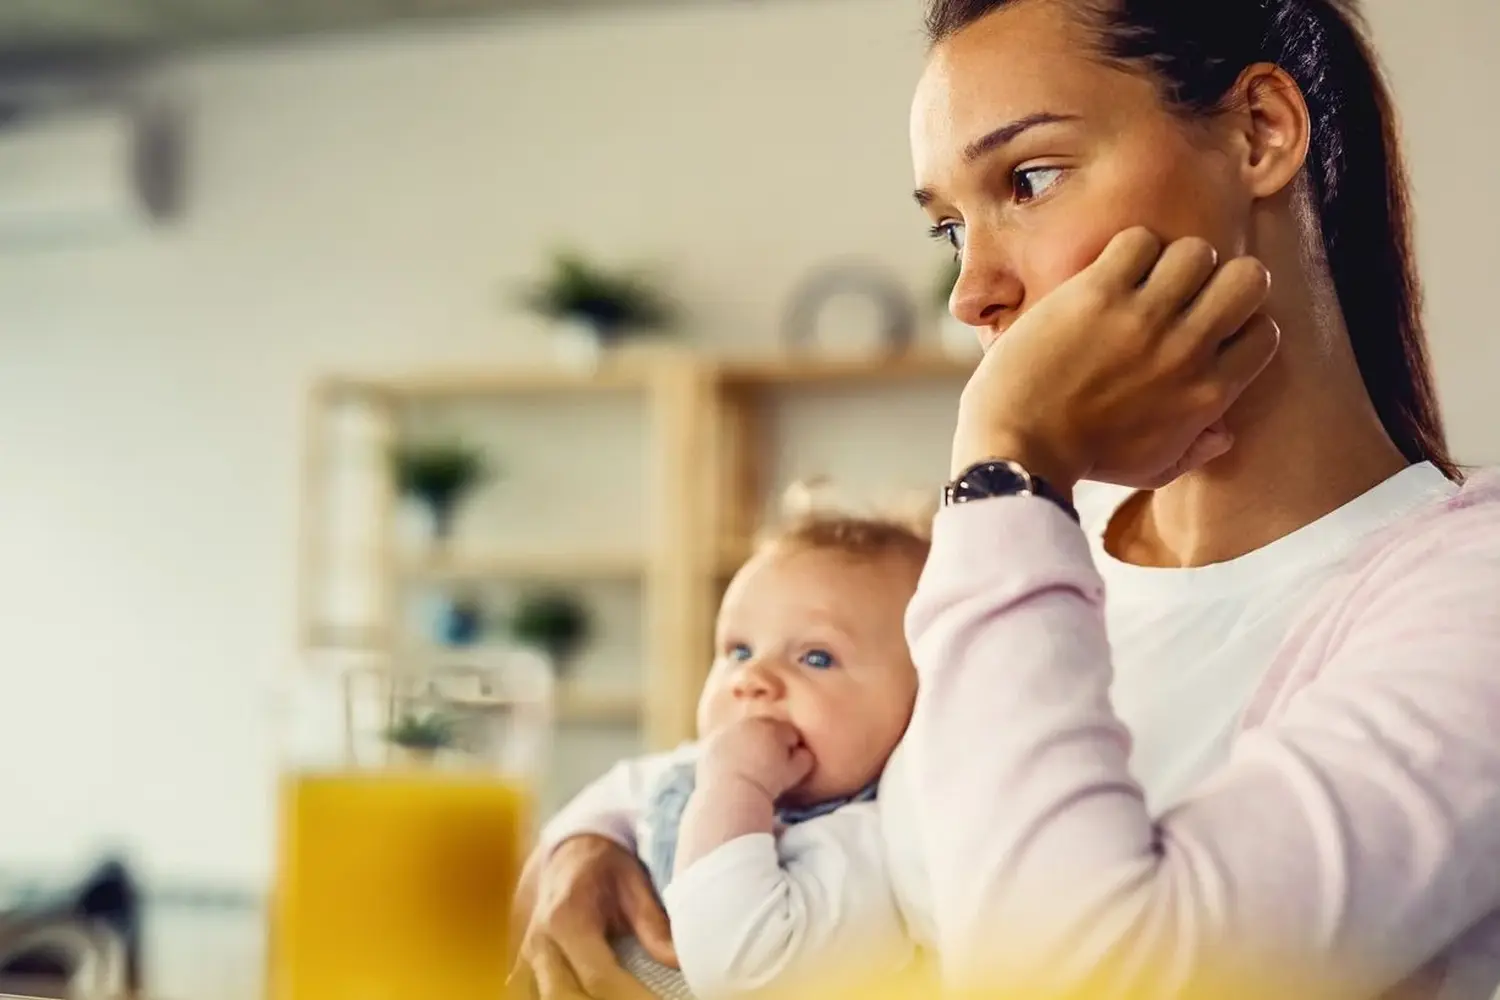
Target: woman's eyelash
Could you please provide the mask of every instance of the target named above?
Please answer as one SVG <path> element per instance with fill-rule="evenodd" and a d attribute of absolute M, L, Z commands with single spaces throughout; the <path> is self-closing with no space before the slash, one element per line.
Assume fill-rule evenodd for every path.
<path fill-rule="evenodd" d="M 954 252 L 956 257 L 962 250 L 957 234 L 957 223 L 946 222 L 936 224 L 929 229 L 929 235 L 932 239 L 945 244 Z"/>

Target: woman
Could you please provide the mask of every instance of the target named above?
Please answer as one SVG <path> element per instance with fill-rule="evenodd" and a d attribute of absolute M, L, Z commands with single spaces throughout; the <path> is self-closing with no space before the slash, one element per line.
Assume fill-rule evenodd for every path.
<path fill-rule="evenodd" d="M 922 685 L 915 717 L 880 790 L 886 840 L 907 920 L 949 985 L 1053 992 L 1085 987 L 1139 996 L 1222 995 L 1228 983 L 1372 997 L 1402 985 L 1411 996 L 1481 1000 L 1500 982 L 1500 746 L 1490 732 L 1500 700 L 1500 487 L 1487 475 L 1462 484 L 1446 449 L 1428 370 L 1408 228 L 1406 188 L 1389 100 L 1347 0 L 934 0 L 928 19 L 933 46 L 911 116 L 919 204 L 963 261 L 951 309 L 981 331 L 987 350 L 960 403 L 949 498 L 907 626 Z M 632 995 L 604 943 L 604 933 L 631 928 L 662 958 L 671 958 L 666 930 L 632 859 L 612 843 L 625 821 L 607 784 L 583 794 L 547 833 L 522 897 L 534 915 L 522 954 L 547 995 Z M 1085 477 L 1136 489 L 1076 492 Z"/>

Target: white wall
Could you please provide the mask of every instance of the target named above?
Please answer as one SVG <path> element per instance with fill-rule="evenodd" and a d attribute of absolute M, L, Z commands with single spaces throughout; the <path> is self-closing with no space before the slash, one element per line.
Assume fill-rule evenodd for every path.
<path fill-rule="evenodd" d="M 275 53 L 220 54 L 177 69 L 165 81 L 196 108 L 192 212 L 175 231 L 65 252 L 0 258 L 0 761 L 0 801 L 6 804 L 0 864 L 46 866 L 64 863 L 105 838 L 124 842 L 174 878 L 250 879 L 265 869 L 270 835 L 265 681 L 292 661 L 299 409 L 306 380 L 321 369 L 502 361 L 539 352 L 535 328 L 495 307 L 499 282 L 520 276 L 559 237 L 620 257 L 657 256 L 673 269 L 702 343 L 731 349 L 770 343 L 787 290 L 813 263 L 853 251 L 888 262 L 922 292 L 939 258 L 909 203 L 904 110 L 921 51 L 916 10 L 907 0 L 822 0 L 699 7 L 586 20 L 301 46 Z M 1489 327 L 1497 203 L 1491 176 L 1499 76 L 1490 52 L 1500 29 L 1489 0 L 1380 1 L 1373 10 L 1408 111 L 1442 378 L 1460 450 L 1471 460 L 1500 459 L 1490 385 L 1497 352 Z"/>

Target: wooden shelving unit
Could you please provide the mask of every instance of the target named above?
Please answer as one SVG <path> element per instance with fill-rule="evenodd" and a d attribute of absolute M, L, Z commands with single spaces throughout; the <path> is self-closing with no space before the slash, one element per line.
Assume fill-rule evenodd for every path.
<path fill-rule="evenodd" d="M 642 690 L 623 694 L 565 684 L 559 694 L 559 717 L 583 724 L 640 725 L 648 747 L 665 747 L 692 736 L 697 695 L 710 659 L 714 618 L 723 583 L 748 554 L 768 488 L 769 448 L 766 411 L 773 395 L 926 382 L 952 384 L 956 395 L 974 362 L 926 352 L 870 359 L 798 357 L 712 358 L 669 352 L 614 360 L 591 375 L 552 368 L 415 372 L 385 377 L 335 376 L 315 386 L 309 402 L 306 464 L 307 504 L 315 507 L 328 461 L 320 428 L 338 402 L 355 400 L 393 435 L 406 405 L 626 392 L 643 398 L 648 420 L 651 524 L 640 548 L 581 548 L 565 550 L 479 549 L 413 559 L 381 543 L 375 562 L 383 604 L 377 620 L 358 630 L 331 630 L 320 620 L 313 596 L 320 568 L 317 517 L 309 512 L 303 547 L 303 642 L 311 650 L 332 642 L 389 650 L 398 639 L 394 593 L 405 583 L 475 583 L 495 580 L 638 583 L 642 590 Z M 388 538 L 397 498 L 387 482 L 380 502 L 381 538 Z"/>

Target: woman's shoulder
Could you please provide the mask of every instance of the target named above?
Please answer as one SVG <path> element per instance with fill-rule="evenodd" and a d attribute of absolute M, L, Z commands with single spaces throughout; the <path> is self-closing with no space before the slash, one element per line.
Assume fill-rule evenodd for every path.
<path fill-rule="evenodd" d="M 1500 468 L 1486 467 L 1469 473 L 1457 489 L 1398 519 L 1374 535 L 1361 553 L 1365 564 L 1450 558 L 1486 561 L 1500 560 Z"/>
<path fill-rule="evenodd" d="M 1432 696 L 1443 690 L 1460 690 L 1475 704 L 1500 704 L 1500 675 L 1492 667 L 1500 658 L 1500 616 L 1494 613 L 1495 595 L 1500 592 L 1500 470 L 1482 470 L 1467 477 L 1462 485 L 1379 529 L 1308 602 L 1287 637 L 1245 717 L 1247 726 L 1270 716 L 1318 678 L 1378 677 L 1387 688 L 1394 677 L 1416 673 Z M 1438 673 L 1449 677 L 1447 687 L 1433 682 Z"/>
<path fill-rule="evenodd" d="M 1460 486 L 1404 515 L 1372 534 L 1344 565 L 1343 572 L 1329 582 L 1331 608 L 1314 606 L 1314 615 L 1372 635 L 1411 629 L 1426 632 L 1442 629 L 1477 637 L 1482 633 L 1500 649 L 1500 616 L 1493 615 L 1494 596 L 1500 592 L 1500 469 L 1484 469 L 1467 475 Z"/>

